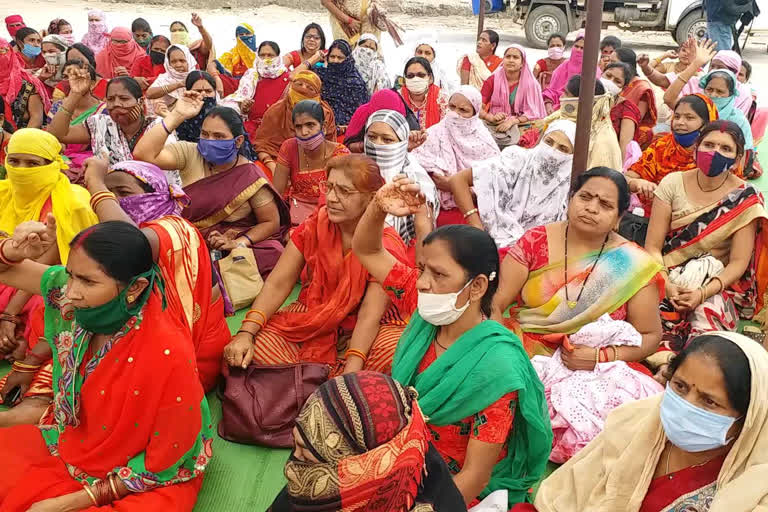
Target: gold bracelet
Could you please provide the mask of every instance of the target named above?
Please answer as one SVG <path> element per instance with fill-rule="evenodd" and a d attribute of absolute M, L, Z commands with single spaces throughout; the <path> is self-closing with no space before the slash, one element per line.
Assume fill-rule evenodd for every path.
<path fill-rule="evenodd" d="M 463 218 L 466 219 L 470 216 L 476 213 L 478 213 L 478 208 L 474 208 L 464 213 Z"/>
<path fill-rule="evenodd" d="M 90 486 L 90 484 L 86 483 L 85 483 L 83 488 L 86 492 L 94 505 L 94 506 L 98 507 L 100 506 Z"/>
<path fill-rule="evenodd" d="M 599 363 L 600 354 L 600 350 L 601 349 L 597 348 L 595 350 L 596 357 L 595 358 L 595 368 L 597 367 Z"/>
<path fill-rule="evenodd" d="M 719 282 L 720 286 L 718 291 L 717 294 L 719 294 L 723 292 L 725 288 L 724 282 L 722 280 L 719 276 L 715 276 L 710 279 L 710 282 L 716 280 Z"/>
<path fill-rule="evenodd" d="M 614 357 L 613 361 L 615 362 L 618 361 L 618 348 L 615 346 L 611 346 L 614 352 Z"/>
<path fill-rule="evenodd" d="M 258 309 L 250 309 L 246 314 L 246 318 L 252 313 L 256 314 L 261 316 L 263 320 L 263 324 L 262 325 L 267 323 L 267 319 L 266 314 L 262 311 Z M 246 237 L 250 242 L 250 238 Z"/>
<path fill-rule="evenodd" d="M 117 489 L 117 486 L 115 481 L 118 477 L 113 473 L 112 473 L 107 476 L 107 479 L 109 483 L 113 498 L 113 501 L 116 501 L 120 499 L 120 495 Z"/>
<path fill-rule="evenodd" d="M 347 359 L 351 355 L 359 357 L 363 361 L 364 365 L 367 361 L 367 357 L 362 351 L 355 349 L 350 348 L 346 351 L 345 355 L 345 359 Z"/>

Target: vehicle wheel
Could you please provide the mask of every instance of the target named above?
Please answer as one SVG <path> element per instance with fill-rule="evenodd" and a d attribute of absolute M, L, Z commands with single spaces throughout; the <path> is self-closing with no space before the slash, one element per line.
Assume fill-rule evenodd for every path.
<path fill-rule="evenodd" d="M 536 48 L 543 49 L 547 49 L 547 40 L 552 34 L 557 33 L 564 34 L 568 33 L 568 21 L 565 12 L 558 7 L 550 5 L 544 5 L 536 8 L 528 14 L 525 24 L 525 32 L 528 43 Z"/>
<path fill-rule="evenodd" d="M 690 37 L 700 40 L 706 37 L 707 31 L 706 17 L 702 10 L 698 9 L 691 12 L 683 18 L 677 26 L 675 32 L 675 39 L 678 44 L 682 44 L 684 42 Z"/>

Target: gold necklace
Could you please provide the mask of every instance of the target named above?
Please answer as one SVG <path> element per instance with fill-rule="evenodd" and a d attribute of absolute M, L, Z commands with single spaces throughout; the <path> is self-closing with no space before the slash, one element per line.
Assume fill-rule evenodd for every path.
<path fill-rule="evenodd" d="M 303 148 L 299 148 L 303 157 L 304 165 L 300 166 L 302 170 L 306 170 L 310 169 L 310 162 L 306 152 L 305 152 Z M 322 163 L 326 162 L 327 158 L 327 149 L 325 141 L 323 141 L 323 148 Z M 314 168 L 319 168 L 318 166 Z"/>
<path fill-rule="evenodd" d="M 727 172 L 725 178 L 716 188 L 709 190 L 705 190 L 702 186 L 700 182 L 700 174 L 697 170 L 696 177 L 698 186 L 702 192 L 706 193 L 710 193 L 719 190 L 725 183 L 728 179 L 729 176 Z"/>

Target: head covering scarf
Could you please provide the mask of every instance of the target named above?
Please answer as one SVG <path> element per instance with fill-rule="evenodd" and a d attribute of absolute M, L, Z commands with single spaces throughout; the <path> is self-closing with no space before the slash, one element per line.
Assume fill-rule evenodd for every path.
<path fill-rule="evenodd" d="M 722 98 L 711 98 L 717 108 L 720 119 L 734 122 L 741 128 L 745 138 L 745 149 L 749 150 L 754 148 L 752 133 L 751 127 L 743 112 L 734 105 L 739 94 L 738 81 L 736 75 L 729 70 L 718 69 L 707 73 L 700 80 L 699 84 L 701 88 L 705 90 L 711 79 L 715 77 L 721 77 L 726 79 L 729 83 L 729 96 Z"/>
<path fill-rule="evenodd" d="M 287 93 L 291 109 L 300 101 L 307 99 L 318 101 L 320 98 L 323 87 L 323 82 L 317 74 L 311 71 L 302 71 L 293 75 L 291 82 L 293 83 L 299 80 L 301 80 L 311 86 L 312 90 L 312 95 L 304 95 L 295 90 L 293 87 L 290 87 Z"/>
<path fill-rule="evenodd" d="M 4 49 L 7 51 L 0 56 L 0 68 L 2 71 L 0 74 L 0 94 L 3 98 L 7 108 L 15 102 L 22 88 L 24 81 L 31 83 L 43 102 L 46 113 L 50 108 L 50 100 L 46 89 L 42 82 L 35 76 L 26 70 L 22 62 L 11 49 L 9 43 L 4 39 L 0 37 L 0 49 Z M 13 122 L 14 120 L 6 117 L 6 121 Z"/>
<path fill-rule="evenodd" d="M 88 30 L 81 40 L 82 43 L 93 51 L 97 55 L 106 47 L 110 39 L 106 21 L 106 16 L 103 11 L 96 9 L 88 10 L 88 17 L 94 16 L 98 16 L 101 21 L 88 21 Z"/>
<path fill-rule="evenodd" d="M 349 122 L 347 129 L 347 138 L 358 135 L 366 129 L 366 125 L 369 118 L 372 114 L 380 110 L 392 110 L 397 112 L 404 116 L 406 115 L 406 106 L 398 93 L 389 89 L 384 89 L 376 92 L 372 95 L 369 102 L 362 105 L 356 110 Z"/>
<path fill-rule="evenodd" d="M 103 78 L 112 78 L 116 76 L 114 70 L 118 67 L 123 67 L 130 70 L 134 62 L 146 56 L 145 50 L 139 46 L 134 39 L 130 29 L 123 27 L 115 27 L 110 34 L 110 41 L 103 50 L 96 55 L 96 65 L 97 71 Z M 123 40 L 127 43 L 116 44 L 113 40 Z"/>
<path fill-rule="evenodd" d="M 286 73 L 287 69 L 284 64 L 283 59 L 279 56 L 271 58 L 263 59 L 257 56 L 254 62 L 254 67 L 257 73 L 257 78 L 274 79 L 279 77 Z"/>
<path fill-rule="evenodd" d="M 58 46 L 61 50 L 66 51 L 70 46 L 67 42 L 61 35 L 55 34 L 49 34 L 42 39 L 42 43 L 50 43 Z"/>
<path fill-rule="evenodd" d="M 472 167 L 473 185 L 482 222 L 499 247 L 508 247 L 517 242 L 528 229 L 565 219 L 570 185 L 573 154 L 565 154 L 551 147 L 544 142 L 547 134 L 557 131 L 564 133 L 573 144 L 575 140 L 576 126 L 574 122 L 566 120 L 557 120 L 549 125 L 538 145 L 530 149 L 525 149 L 518 146 L 510 146 L 497 157 L 477 163 Z"/>
<path fill-rule="evenodd" d="M 737 52 L 730 50 L 721 50 L 716 53 L 712 60 L 713 61 L 719 61 L 735 74 L 739 74 L 742 64 L 742 58 Z"/>
<path fill-rule="evenodd" d="M 189 72 L 193 71 L 197 69 L 197 62 L 191 53 L 188 47 L 181 45 L 171 45 L 166 52 L 164 64 L 165 72 L 159 75 L 156 80 L 152 83 L 152 87 L 161 87 L 185 81 Z M 170 53 L 173 51 L 182 51 L 186 59 L 188 68 L 187 72 L 178 72 L 170 65 Z M 178 99 L 181 97 L 186 90 L 185 88 L 179 88 L 168 93 L 168 95 Z"/>
<path fill-rule="evenodd" d="M 376 372 L 363 371 L 331 379 L 310 396 L 297 418 L 296 427 L 303 442 L 319 462 L 301 461 L 291 456 L 285 467 L 287 486 L 271 507 L 272 512 L 313 510 L 318 511 L 359 510 L 382 512 L 419 510 L 424 512 L 437 510 L 449 512 L 466 509 L 457 490 L 439 462 L 427 454 L 437 452 L 429 443 L 430 434 L 412 388 L 405 389 L 390 377 Z M 433 472 L 442 478 L 429 478 Z"/>
<path fill-rule="evenodd" d="M 458 83 L 453 79 L 453 75 L 446 73 L 438 53 L 438 47 L 439 45 L 437 33 L 431 33 L 415 38 L 416 43 L 413 48 L 413 51 L 409 57 L 414 56 L 417 48 L 422 45 L 426 45 L 430 47 L 435 55 L 433 60 L 430 64 L 434 75 L 434 83 L 444 91 L 449 94 L 453 92 L 458 87 Z"/>
<path fill-rule="evenodd" d="M 464 169 L 469 168 L 475 163 L 499 155 L 500 151 L 492 136 L 479 117 L 482 107 L 482 94 L 475 88 L 467 84 L 458 88 L 454 95 L 462 95 L 471 103 L 475 111 L 471 118 L 464 118 L 453 112 L 449 112 L 441 122 L 428 129 L 426 143 L 413 150 L 412 155 L 424 168 L 427 172 L 449 177 Z M 441 208 L 448 209 L 456 207 L 452 194 L 446 191 L 440 191 Z"/>
<path fill-rule="evenodd" d="M 558 469 L 541 484 L 535 502 L 537 512 L 606 512 L 619 510 L 629 512 L 639 512 L 667 440 L 660 418 L 662 395 L 624 405 L 609 413 L 603 432 L 577 455 Z M 715 494 L 707 504 L 707 512 L 751 512 L 768 508 L 768 495 L 765 490 L 765 469 L 768 464 L 768 409 L 765 405 L 768 400 L 768 353 L 761 345 L 739 334 L 731 332 L 710 332 L 706 335 L 717 335 L 738 346 L 748 359 L 751 373 L 750 405 L 741 432 L 728 453 L 717 477 Z"/>
<path fill-rule="evenodd" d="M 575 51 L 572 48 L 570 57 L 557 68 L 553 74 L 549 86 L 543 93 L 544 100 L 551 102 L 555 109 L 559 108 L 560 99 L 570 78 L 575 75 L 580 75 L 582 71 L 583 55 L 583 51 Z M 586 37 L 583 29 L 578 32 L 574 43 Z M 596 67 L 596 78 L 600 78 L 602 74 L 600 68 Z"/>
<path fill-rule="evenodd" d="M 52 204 L 52 211 L 57 223 L 57 241 L 61 262 L 65 265 L 69 252 L 69 242 L 83 229 L 97 223 L 98 219 L 89 206 L 90 194 L 82 187 L 71 184 L 66 176 L 62 171 L 68 168 L 61 155 L 62 146 L 54 136 L 41 130 L 24 127 L 13 134 L 8 144 L 6 154 L 24 153 L 40 157 L 52 163 L 43 166 L 30 168 L 17 168 L 6 163 L 7 179 L 0 181 L 0 204 L 4 205 L 0 210 L 0 230 L 10 233 L 22 222 L 44 220 L 40 218 L 43 207 L 50 197 Z"/>
<path fill-rule="evenodd" d="M 378 39 L 372 34 L 367 33 L 362 35 L 357 45 L 351 55 L 358 72 L 366 84 L 368 94 L 371 95 L 376 91 L 389 88 L 391 83 L 387 73 L 386 65 L 381 55 L 376 51 L 360 45 L 363 41 L 370 40 L 375 41 L 378 47 Z"/>
<path fill-rule="evenodd" d="M 505 54 L 510 49 L 517 49 L 522 54 L 522 65 L 514 103 L 514 111 L 526 117 L 530 120 L 537 120 L 546 117 L 546 113 L 540 85 L 528 65 L 525 49 L 516 43 L 505 50 Z M 509 99 L 510 95 L 510 85 L 503 64 L 493 73 L 494 86 L 490 110 L 491 114 L 501 112 L 509 115 L 513 114 Z"/>
<path fill-rule="evenodd" d="M 10 15 L 5 18 L 6 27 L 9 34 L 11 38 L 15 38 L 17 30 L 26 26 L 23 19 L 21 15 Z M 21 23 L 21 25 L 16 27 L 12 27 L 10 26 L 15 23 Z"/>
<path fill-rule="evenodd" d="M 154 192 L 120 198 L 119 203 L 122 208 L 136 224 L 140 225 L 145 222 L 155 220 L 168 215 L 179 216 L 183 208 L 189 204 L 190 199 L 177 185 L 169 185 L 165 172 L 156 166 L 145 162 L 129 160 L 115 164 L 110 167 L 110 172 L 121 171 L 131 175 L 142 183 L 150 187 Z"/>
<path fill-rule="evenodd" d="M 252 26 L 246 23 L 240 23 L 236 29 L 236 41 L 235 46 L 228 51 L 222 54 L 218 59 L 219 63 L 230 73 L 236 76 L 241 76 L 247 69 L 252 67 L 257 54 L 256 52 L 255 33 Z M 250 33 L 250 38 L 244 35 Z"/>
<path fill-rule="evenodd" d="M 344 40 L 337 40 L 332 43 L 330 50 L 339 49 L 346 57 L 344 61 L 339 63 L 328 63 L 326 67 L 317 68 L 317 72 L 322 80 L 322 99 L 326 101 L 334 111 L 336 118 L 337 125 L 346 126 L 359 106 L 369 101 L 370 97 L 366 83 L 363 79 L 356 67 L 355 62 L 350 56 L 352 52 L 350 45 Z"/>

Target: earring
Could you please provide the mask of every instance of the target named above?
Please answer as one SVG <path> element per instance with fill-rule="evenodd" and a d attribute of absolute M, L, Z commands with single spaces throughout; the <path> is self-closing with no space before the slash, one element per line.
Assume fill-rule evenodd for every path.
<path fill-rule="evenodd" d="M 130 303 L 132 303 L 135 299 L 136 298 L 132 295 L 129 295 L 127 298 L 127 302 Z"/>

